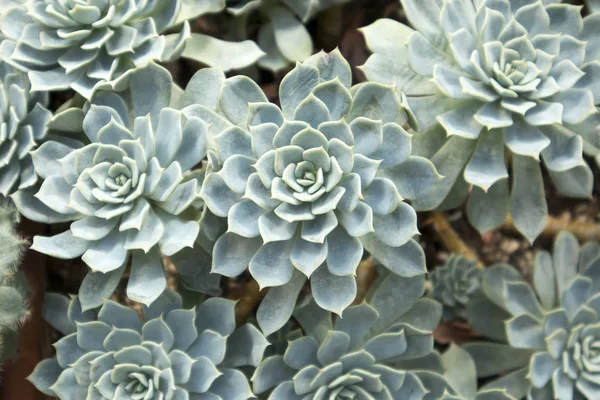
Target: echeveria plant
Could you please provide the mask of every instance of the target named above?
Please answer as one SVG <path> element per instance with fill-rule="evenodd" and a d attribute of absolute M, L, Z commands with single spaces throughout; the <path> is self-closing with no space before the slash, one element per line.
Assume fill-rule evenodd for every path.
<path fill-rule="evenodd" d="M 445 265 L 437 267 L 432 271 L 429 277 L 431 284 L 431 295 L 444 306 L 443 313 L 443 319 L 446 321 L 461 320 L 467 320 L 467 305 L 473 298 L 480 295 L 483 270 L 478 266 L 476 262 L 459 255 L 452 255 Z"/>
<path fill-rule="evenodd" d="M 531 400 L 554 399 L 594 399 L 600 395 L 599 375 L 600 319 L 600 246 L 593 242 L 580 249 L 578 242 L 570 233 L 562 232 L 555 241 L 553 254 L 544 251 L 537 253 L 533 274 L 533 287 L 526 282 L 516 270 L 505 267 L 486 271 L 483 282 L 483 289 L 489 305 L 479 304 L 470 321 L 476 321 L 480 331 L 488 336 L 494 336 L 493 330 L 498 326 L 499 312 L 493 311 L 493 306 L 507 313 L 505 333 L 507 344 L 482 342 L 468 344 L 464 347 L 474 357 L 479 377 L 487 377 L 510 371 L 510 373 L 489 384 L 490 387 L 504 387 L 516 398 L 527 396 Z"/>
<path fill-rule="evenodd" d="M 319 308 L 312 299 L 295 310 L 294 317 L 300 324 L 305 334 L 290 341 L 284 353 L 265 358 L 252 377 L 254 391 L 258 396 L 264 392 L 267 400 L 368 399 L 451 399 L 446 395 L 455 394 L 440 374 L 423 370 L 408 370 L 407 366 L 412 365 L 433 354 L 433 340 L 432 331 L 437 325 L 441 315 L 441 307 L 436 301 L 425 298 L 419 299 L 424 290 L 424 277 L 402 278 L 391 273 L 377 282 L 368 301 L 347 308 L 342 318 L 338 318 L 332 323 L 331 314 Z"/>
<path fill-rule="evenodd" d="M 209 164 L 201 195 L 211 212 L 228 220 L 228 231 L 217 239 L 213 253 L 213 272 L 232 277 L 239 276 L 247 267 L 261 288 L 272 287 L 257 314 L 261 327 L 270 333 L 282 326 L 290 316 L 298 293 L 307 278 L 311 279 L 312 292 L 318 305 L 340 315 L 356 296 L 355 271 L 366 249 L 397 275 L 412 276 L 425 273 L 423 250 L 413 238 L 417 232 L 415 212 L 402 198 L 411 199 L 428 194 L 440 178 L 428 160 L 410 155 L 411 138 L 402 127 L 406 118 L 399 99 L 392 87 L 369 82 L 350 89 L 351 79 L 350 67 L 338 51 L 329 54 L 320 54 L 297 66 L 283 79 L 280 89 L 281 108 L 269 103 L 261 89 L 247 77 L 224 78 L 221 72 L 209 69 L 198 72 L 194 80 L 207 83 L 203 92 L 188 87 L 186 93 L 210 126 Z"/>
<path fill-rule="evenodd" d="M 305 25 L 320 12 L 337 4 L 345 3 L 350 0 L 226 0 L 227 10 L 236 17 L 235 24 L 237 29 L 244 31 L 249 18 L 256 13 L 263 22 L 258 33 L 258 45 L 266 54 L 258 60 L 257 64 L 263 68 L 273 71 L 277 71 L 297 61 L 304 61 L 313 54 L 313 41 Z"/>
<path fill-rule="evenodd" d="M 16 203 L 20 211 L 31 219 L 40 218 L 43 222 L 73 221 L 69 230 L 52 237 L 35 236 L 32 249 L 62 259 L 81 257 L 92 270 L 84 280 L 80 294 L 84 309 L 96 307 L 113 292 L 131 258 L 131 271 L 127 294 L 134 300 L 149 304 L 161 294 L 166 284 L 161 255 L 169 256 L 194 243 L 199 231 L 199 223 L 182 215 L 197 199 L 200 190 L 198 180 L 190 172 L 205 156 L 207 124 L 202 120 L 170 107 L 172 80 L 166 70 L 153 64 L 149 64 L 129 76 L 128 82 L 119 81 L 122 92 L 98 91 L 84 112 L 81 108 L 69 108 L 54 118 L 54 126 L 73 124 L 75 129 L 83 127 L 84 137 L 66 144 L 48 140 L 32 154 L 36 170 L 44 180 L 34 200 L 17 198 Z"/>
<path fill-rule="evenodd" d="M 45 108 L 48 101 L 48 95 L 44 92 L 33 91 L 27 75 L 16 70 L 5 62 L 0 61 L 0 124 L 3 128 L 0 132 L 0 195 L 6 197 L 17 191 L 29 188 L 36 184 L 38 178 L 35 172 L 30 153 L 45 137 L 47 133 L 46 124 L 51 118 L 51 112 Z"/>
<path fill-rule="evenodd" d="M 175 291 L 165 291 L 150 308 L 144 307 L 143 322 L 135 311 L 109 300 L 99 309 L 84 311 L 78 297 L 74 295 L 70 300 L 59 294 L 47 294 L 44 306 L 44 316 L 50 324 L 65 336 L 54 344 L 57 357 L 41 361 L 28 379 L 43 393 L 63 400 L 86 399 L 117 400 L 121 399 L 170 400 L 200 399 L 245 400 L 253 397 L 247 378 L 237 367 L 257 366 L 268 343 L 262 334 L 254 326 L 247 324 L 235 329 L 234 301 L 216 298 L 206 300 L 196 309 L 182 309 L 182 299 Z"/>
<path fill-rule="evenodd" d="M 369 80 L 385 83 L 395 83 L 397 89 L 405 94 L 407 103 L 414 114 L 414 125 L 420 132 L 417 153 L 430 158 L 445 179 L 431 196 L 414 204 L 417 209 L 458 206 L 469 194 L 469 184 L 474 186 L 468 202 L 468 217 L 477 229 L 484 233 L 503 223 L 509 210 L 516 227 L 532 242 L 545 226 L 547 210 L 539 156 L 560 193 L 568 196 L 588 197 L 592 188 L 592 172 L 582 157 L 583 150 L 596 155 L 600 140 L 597 128 L 600 118 L 595 106 L 600 102 L 600 35 L 600 17 L 594 13 L 582 19 L 580 7 L 554 1 L 464 0 L 402 0 L 405 12 L 414 29 L 390 20 L 382 19 L 363 29 L 368 45 L 374 53 L 363 67 Z M 507 161 L 511 163 L 512 189 L 509 189 Z M 511 157 L 505 158 L 507 149 Z"/>
<path fill-rule="evenodd" d="M 205 13 L 220 11 L 225 7 L 224 1 L 214 0 L 65 0 L 39 0 L 25 2 L 21 5 L 10 8 L 0 17 L 0 29 L 6 37 L 0 47 L 0 55 L 7 62 L 28 73 L 34 90 L 61 90 L 72 88 L 88 99 L 99 82 L 112 82 L 133 68 L 145 65 L 149 61 L 170 61 L 182 55 L 212 65 L 227 69 L 244 67 L 253 63 L 263 54 L 252 41 L 238 43 L 224 42 L 202 34 L 190 33 L 188 20 Z M 166 34 L 177 26 L 179 33 Z"/>
<path fill-rule="evenodd" d="M 15 234 L 16 212 L 5 205 L 0 205 L 0 363 L 15 354 L 17 347 L 18 326 L 29 314 L 27 303 L 27 285 L 25 277 L 18 267 L 23 248 L 26 242 Z"/>

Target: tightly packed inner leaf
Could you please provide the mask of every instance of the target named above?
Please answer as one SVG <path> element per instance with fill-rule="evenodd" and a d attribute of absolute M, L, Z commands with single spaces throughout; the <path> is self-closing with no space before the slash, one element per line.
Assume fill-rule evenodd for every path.
<path fill-rule="evenodd" d="M 45 107 L 48 101 L 48 95 L 43 92 L 31 92 L 31 85 L 26 75 L 17 71 L 6 63 L 0 61 L 0 195 L 7 197 L 18 190 L 30 188 L 37 182 L 37 178 L 30 153 L 45 137 L 47 133 L 46 124 L 51 118 L 51 114 Z"/>
<path fill-rule="evenodd" d="M 28 379 L 43 393 L 63 400 L 78 399 L 110 399 L 178 400 L 195 398 L 245 400 L 253 397 L 246 376 L 235 367 L 257 366 L 268 343 L 256 328 L 248 324 L 235 329 L 234 302 L 222 299 L 210 299 L 201 304 L 198 309 L 182 309 L 182 298 L 174 291 L 165 291 L 152 306 L 144 309 L 145 321 L 141 321 L 135 311 L 108 300 L 101 308 L 83 312 L 77 295 L 70 300 L 61 295 L 47 294 L 44 306 L 44 314 L 49 323 L 66 336 L 54 344 L 57 351 L 56 357 L 42 361 Z"/>
<path fill-rule="evenodd" d="M 482 233 L 495 228 L 505 221 L 509 209 L 516 227 L 530 240 L 534 240 L 544 227 L 547 210 L 540 167 L 537 161 L 541 157 L 559 191 L 568 196 L 587 197 L 592 191 L 592 172 L 582 157 L 583 150 L 595 155 L 600 138 L 597 131 L 600 75 L 600 43 L 597 35 L 600 19 L 596 13 L 582 19 L 580 7 L 551 1 L 531 0 L 522 1 L 496 0 L 476 1 L 466 0 L 436 1 L 402 0 L 407 16 L 416 31 L 393 21 L 382 19 L 364 29 L 368 44 L 374 53 L 363 68 L 370 80 L 387 83 L 394 82 L 404 94 L 421 133 L 418 153 L 431 159 L 445 179 L 430 197 L 414 204 L 419 210 L 458 206 L 468 195 L 469 184 L 474 186 L 468 204 L 468 218 Z M 506 151 L 512 152 L 512 191 L 509 190 Z"/>
<path fill-rule="evenodd" d="M 56 119 L 69 119 L 76 113 L 81 118 L 85 138 L 71 146 L 55 141 L 48 141 L 32 155 L 36 169 L 44 181 L 35 197 L 40 201 L 19 203 L 20 209 L 27 215 L 43 214 L 45 207 L 66 220 L 74 220 L 68 231 L 49 238 L 36 236 L 32 249 L 60 258 L 81 257 L 92 269 L 85 292 L 82 299 L 85 308 L 95 307 L 114 290 L 132 253 L 132 268 L 127 293 L 134 300 L 149 304 L 165 289 L 166 281 L 162 268 L 162 255 L 173 255 L 182 249 L 193 245 L 199 231 L 198 222 L 184 219 L 181 214 L 196 200 L 199 190 L 197 179 L 186 174 L 204 159 L 207 126 L 200 118 L 186 116 L 182 111 L 169 108 L 170 92 L 161 94 L 153 99 L 155 103 L 150 105 L 140 85 L 147 85 L 147 78 L 165 82 L 170 90 L 171 81 L 167 71 L 153 64 L 136 71 L 130 82 L 133 104 L 126 103 L 128 93 L 100 92 L 93 98 L 84 118 L 82 109 L 68 109 Z"/>
<path fill-rule="evenodd" d="M 446 321 L 461 320 L 467 320 L 467 304 L 480 294 L 483 271 L 476 263 L 458 255 L 452 255 L 445 265 L 435 268 L 430 275 L 430 280 L 432 285 L 431 294 L 434 298 L 444 305 L 443 319 Z"/>
<path fill-rule="evenodd" d="M 281 108 L 267 102 L 264 94 L 255 83 L 244 77 L 236 77 L 225 80 L 218 71 L 199 71 L 183 95 L 212 128 L 208 136 L 214 139 L 209 146 L 209 168 L 200 193 L 210 211 L 228 220 L 228 231 L 217 240 L 213 253 L 213 272 L 232 277 L 240 275 L 247 267 L 261 287 L 272 287 L 259 314 L 260 325 L 271 332 L 282 326 L 290 315 L 298 292 L 307 278 L 311 278 L 312 292 L 321 307 L 340 314 L 353 300 L 356 294 L 355 272 L 365 248 L 398 275 L 412 276 L 425 273 L 422 249 L 412 238 L 417 232 L 415 211 L 402 200 L 427 195 L 440 179 L 431 163 L 424 158 L 410 156 L 411 138 L 401 127 L 406 120 L 399 98 L 390 86 L 368 83 L 350 89 L 351 77 L 349 65 L 337 51 L 328 55 L 320 54 L 301 64 L 285 77 L 280 88 Z M 211 93 L 198 93 L 195 85 L 203 81 L 216 83 Z M 278 313 L 270 312 L 272 303 L 286 302 Z"/>

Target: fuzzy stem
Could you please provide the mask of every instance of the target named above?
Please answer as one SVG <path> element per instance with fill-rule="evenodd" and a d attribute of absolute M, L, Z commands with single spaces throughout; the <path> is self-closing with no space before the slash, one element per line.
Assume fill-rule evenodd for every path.
<path fill-rule="evenodd" d="M 0 398 L 10 399 L 44 400 L 48 398 L 27 381 L 26 377 L 32 373 L 36 365 L 43 359 L 50 356 L 50 346 L 49 339 L 42 317 L 41 311 L 46 282 L 46 257 L 39 253 L 29 250 L 25 254 L 21 267 L 26 276 L 31 294 L 28 300 L 30 311 L 29 317 L 21 327 L 19 331 L 18 342 L 18 355 L 5 363 L 0 394 Z M 19 226 L 19 230 L 25 238 L 30 238 L 37 234 L 45 234 L 45 226 L 24 219 Z"/>
<path fill-rule="evenodd" d="M 461 255 L 468 259 L 476 262 L 479 267 L 484 268 L 476 252 L 467 245 L 459 236 L 450 224 L 445 213 L 439 212 L 432 212 L 427 223 L 431 225 L 436 235 L 446 248 L 450 252 Z"/>

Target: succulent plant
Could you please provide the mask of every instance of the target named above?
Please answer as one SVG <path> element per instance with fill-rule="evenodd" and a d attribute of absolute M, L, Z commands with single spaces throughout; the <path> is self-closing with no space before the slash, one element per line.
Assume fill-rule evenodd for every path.
<path fill-rule="evenodd" d="M 431 330 L 437 326 L 441 315 L 441 307 L 436 301 L 426 298 L 419 299 L 424 290 L 424 276 L 405 278 L 390 273 L 378 281 L 369 299 L 364 303 L 347 308 L 342 319 L 338 318 L 332 323 L 331 314 L 323 310 L 311 299 L 296 309 L 294 316 L 306 334 L 290 341 L 284 353 L 266 357 L 256 370 L 252 379 L 254 392 L 268 400 L 359 399 L 448 399 L 453 390 L 440 374 L 422 370 L 408 370 L 406 366 L 431 355 L 433 351 L 433 338 Z"/>
<path fill-rule="evenodd" d="M 429 276 L 432 286 L 431 291 L 431 295 L 444 306 L 443 315 L 443 321 L 463 320 L 467 320 L 467 305 L 473 298 L 480 295 L 483 270 L 479 268 L 476 262 L 459 255 L 452 255 L 448 260 L 445 265 L 437 267 L 433 270 Z"/>
<path fill-rule="evenodd" d="M 133 68 L 141 66 L 152 60 L 167 62 L 182 55 L 212 65 L 228 69 L 244 67 L 253 63 L 263 54 L 251 40 L 241 43 L 225 42 L 202 34 L 190 33 L 188 20 L 205 13 L 220 11 L 224 6 L 223 0 L 173 0 L 169 1 L 153 0 L 41 0 L 26 2 L 22 5 L 10 8 L 0 18 L 0 28 L 6 37 L 0 48 L 0 56 L 17 68 L 28 72 L 34 90 L 61 90 L 72 88 L 88 99 L 99 82 L 112 82 Z M 179 33 L 165 34 L 170 30 L 182 24 Z M 231 53 L 238 54 L 234 59 Z"/>
<path fill-rule="evenodd" d="M 477 385 L 478 381 L 476 371 L 476 366 L 474 361 L 468 352 L 452 343 L 447 351 L 441 356 L 437 352 L 429 362 L 428 369 L 435 372 L 442 374 L 448 383 L 457 393 L 462 400 L 517 400 L 517 398 L 513 397 L 503 388 L 482 388 L 478 390 Z"/>
<path fill-rule="evenodd" d="M 206 300 L 196 309 L 182 309 L 182 298 L 175 292 L 168 290 L 152 305 L 143 309 L 144 321 L 140 319 L 136 311 L 109 300 L 99 309 L 84 311 L 77 295 L 70 299 L 58 294 L 47 294 L 43 312 L 48 322 L 66 336 L 55 343 L 57 357 L 41 361 L 28 379 L 43 393 L 63 400 L 80 399 L 154 399 L 159 400 L 202 399 L 245 400 L 253 397 L 247 378 L 237 367 L 257 366 L 268 343 L 262 334 L 254 326 L 247 324 L 235 329 L 234 301 L 217 298 Z"/>
<path fill-rule="evenodd" d="M 0 196 L 6 197 L 19 190 L 26 189 L 34 185 L 38 178 L 35 172 L 30 153 L 45 137 L 47 133 L 46 124 L 51 118 L 51 112 L 45 108 L 48 101 L 48 95 L 44 92 L 31 92 L 31 85 L 26 74 L 21 73 L 4 62 L 0 61 L 0 124 L 4 127 L 0 133 Z"/>
<path fill-rule="evenodd" d="M 416 153 L 430 158 L 445 178 L 432 196 L 414 203 L 416 209 L 453 208 L 464 201 L 473 185 L 468 204 L 468 218 L 480 232 L 487 232 L 504 222 L 509 211 L 517 228 L 532 242 L 545 226 L 547 210 L 539 156 L 560 193 L 575 197 L 589 197 L 592 187 L 592 172 L 582 156 L 583 151 L 593 155 L 599 154 L 600 136 L 597 130 L 600 118 L 595 106 L 600 102 L 600 37 L 596 34 L 600 28 L 600 19 L 596 13 L 582 18 L 581 7 L 543 0 L 452 0 L 441 2 L 434 0 L 401 0 L 408 19 L 416 30 L 387 19 L 382 19 L 363 29 L 369 47 L 374 53 L 362 68 L 370 81 L 395 84 L 397 89 L 405 93 L 407 104 L 414 114 L 413 124 L 421 133 L 415 148 Z M 511 159 L 512 189 L 509 189 L 507 162 Z M 510 152 L 511 158 L 505 158 L 505 149 Z"/>
<path fill-rule="evenodd" d="M 236 17 L 235 23 L 238 30 L 246 32 L 246 24 L 251 15 L 257 13 L 262 22 L 258 35 L 258 44 L 266 54 L 256 63 L 261 67 L 273 71 L 278 71 L 297 61 L 304 61 L 313 54 L 313 41 L 305 25 L 320 12 L 335 5 L 344 3 L 350 0 L 226 0 L 228 11 Z"/>
<path fill-rule="evenodd" d="M 533 287 L 529 285 L 517 271 L 506 267 L 485 271 L 482 288 L 490 304 L 480 303 L 474 306 L 471 321 L 476 321 L 479 332 L 494 337 L 494 331 L 499 325 L 495 307 L 506 312 L 505 325 L 505 337 L 508 344 L 483 342 L 470 343 L 463 347 L 473 356 L 480 378 L 511 372 L 490 383 L 487 387 L 505 387 L 517 399 L 527 395 L 530 400 L 545 399 L 594 399 L 600 397 L 598 349 L 600 341 L 600 246 L 595 243 L 586 244 L 581 250 L 575 237 L 569 233 L 561 232 L 555 241 L 553 254 L 543 251 L 537 253 L 533 274 Z"/>
<path fill-rule="evenodd" d="M 391 86 L 369 83 L 355 87 L 350 91 L 351 77 L 350 68 L 339 52 L 319 54 L 299 65 L 283 79 L 280 89 L 281 109 L 268 101 L 260 88 L 252 80 L 241 76 L 225 79 L 221 72 L 214 70 L 199 70 L 185 93 L 210 125 L 207 174 L 200 193 L 211 213 L 228 220 L 228 231 L 217 239 L 213 252 L 213 272 L 230 277 L 240 275 L 247 267 L 262 288 L 272 287 L 259 310 L 258 321 L 264 331 L 270 333 L 280 328 L 290 316 L 297 296 L 307 277 L 311 278 L 313 295 L 318 305 L 339 314 L 353 301 L 356 294 L 355 272 L 365 249 L 398 275 L 411 276 L 425 274 L 423 250 L 413 238 L 417 232 L 415 212 L 402 198 L 411 199 L 428 194 L 440 178 L 428 159 L 410 156 L 410 136 L 401 128 L 406 119 L 400 101 Z M 204 91 L 197 90 L 196 84 L 204 83 Z"/>
<path fill-rule="evenodd" d="M 84 136 L 80 141 L 72 139 L 67 144 L 49 140 L 31 154 L 37 171 L 44 180 L 34 199 L 13 198 L 19 209 L 28 218 L 44 222 L 71 221 L 70 229 L 53 237 L 35 236 L 32 249 L 62 259 L 81 257 L 92 271 L 83 282 L 80 294 L 84 309 L 96 307 L 112 294 L 131 257 L 131 272 L 127 292 L 131 299 L 148 304 L 158 297 L 167 284 L 163 271 L 162 255 L 171 256 L 185 247 L 193 246 L 199 231 L 199 225 L 192 214 L 192 221 L 183 215 L 197 198 L 200 190 L 198 177 L 190 172 L 205 156 L 207 124 L 200 119 L 170 107 L 172 82 L 168 71 L 154 64 L 149 64 L 117 82 L 121 92 L 98 91 L 85 111 L 76 107 L 68 108 L 54 117 L 51 126 L 73 126 L 74 131 L 83 128 Z"/>
<path fill-rule="evenodd" d="M 16 212 L 5 205 L 0 205 L 0 364 L 15 353 L 17 346 L 17 327 L 28 316 L 29 312 L 27 305 L 27 283 L 22 271 L 18 267 L 25 241 L 18 237 L 14 230 L 14 226 L 16 222 Z"/>

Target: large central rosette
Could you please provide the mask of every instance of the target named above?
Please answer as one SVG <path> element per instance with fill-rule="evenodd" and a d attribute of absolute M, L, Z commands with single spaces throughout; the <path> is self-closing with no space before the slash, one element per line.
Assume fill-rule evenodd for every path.
<path fill-rule="evenodd" d="M 279 287 L 291 283 L 289 290 L 299 290 L 305 280 L 302 275 L 311 278 L 313 293 L 318 304 L 327 309 L 339 313 L 353 301 L 356 291 L 354 274 L 365 248 L 397 274 L 408 276 L 425 273 L 422 250 L 412 238 L 417 233 L 415 212 L 402 198 L 410 199 L 429 193 L 440 178 L 428 160 L 410 155 L 411 137 L 401 128 L 406 118 L 399 99 L 392 87 L 372 83 L 356 86 L 351 93 L 349 66 L 339 53 L 318 55 L 305 64 L 300 64 L 283 80 L 280 91 L 282 109 L 267 102 L 263 92 L 251 81 L 240 76 L 226 80 L 220 89 L 220 111 L 225 118 L 211 113 L 215 150 L 209 150 L 210 168 L 200 194 L 214 215 L 228 218 L 228 232 L 219 238 L 213 252 L 213 271 L 228 276 L 237 276 L 248 268 L 261 287 Z M 220 132 L 214 132 L 215 125 L 222 127 Z M 270 296 L 276 296 L 278 291 L 270 290 Z"/>

